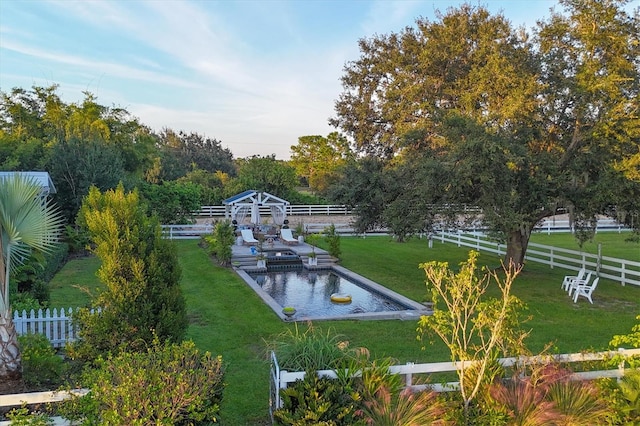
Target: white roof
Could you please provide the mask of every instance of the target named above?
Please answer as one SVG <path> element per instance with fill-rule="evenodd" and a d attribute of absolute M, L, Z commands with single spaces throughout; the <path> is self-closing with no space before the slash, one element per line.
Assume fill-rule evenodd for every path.
<path fill-rule="evenodd" d="M 52 194 L 57 192 L 48 172 L 36 171 L 13 171 L 9 172 L 0 172 L 0 179 L 18 174 L 28 177 L 40 184 L 43 190 L 46 194 Z"/>

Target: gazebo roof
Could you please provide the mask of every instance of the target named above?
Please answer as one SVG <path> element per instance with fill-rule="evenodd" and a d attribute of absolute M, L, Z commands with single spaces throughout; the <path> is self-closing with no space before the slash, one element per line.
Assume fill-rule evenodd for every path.
<path fill-rule="evenodd" d="M 7 178 L 17 174 L 24 176 L 31 179 L 37 183 L 42 187 L 42 191 L 46 194 L 52 194 L 57 192 L 48 172 L 38 171 L 14 171 L 8 172 L 0 172 L 0 179 Z"/>
<path fill-rule="evenodd" d="M 248 190 L 223 200 L 223 205 L 234 205 L 243 204 L 248 205 L 256 202 L 261 205 L 288 205 L 289 202 L 266 192 L 262 192 L 255 190 Z"/>

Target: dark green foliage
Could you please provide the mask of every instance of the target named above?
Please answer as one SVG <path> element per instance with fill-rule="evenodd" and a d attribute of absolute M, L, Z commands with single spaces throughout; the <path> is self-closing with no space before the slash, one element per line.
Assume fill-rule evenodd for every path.
<path fill-rule="evenodd" d="M 52 279 L 56 272 L 62 268 L 66 261 L 68 253 L 68 245 L 64 243 L 56 245 L 54 249 L 49 253 L 45 254 L 33 252 L 30 258 L 23 264 L 17 267 L 15 271 L 12 275 L 11 286 L 11 292 L 15 295 L 23 293 L 35 299 L 42 305 L 46 305 L 49 300 L 49 290 L 47 284 Z"/>
<path fill-rule="evenodd" d="M 221 265 L 226 266 L 230 264 L 232 256 L 232 247 L 235 242 L 234 228 L 230 221 L 224 220 L 216 223 L 213 234 L 216 257 Z"/>
<path fill-rule="evenodd" d="M 91 186 L 95 186 L 103 191 L 109 189 L 115 188 L 119 181 L 123 181 L 124 169 L 121 154 L 114 145 L 100 140 L 84 140 L 73 138 L 73 139 L 61 141 L 54 146 L 51 155 L 51 160 L 47 168 L 55 184 L 58 191 L 55 199 L 68 222 L 72 222 L 81 206 L 83 198 L 87 195 Z"/>
<path fill-rule="evenodd" d="M 63 377 L 67 367 L 62 357 L 57 354 L 46 336 L 42 334 L 27 334 L 18 337 L 19 342 L 21 349 L 23 368 L 23 379 L 25 383 L 31 390 L 40 389 L 44 390 L 49 389 L 54 389 L 62 384 Z"/>
<path fill-rule="evenodd" d="M 298 182 L 295 169 L 284 161 L 276 160 L 275 155 L 262 157 L 260 156 L 253 156 L 249 158 L 237 160 L 238 168 L 238 177 L 227 189 L 231 195 L 248 189 L 260 191 L 264 191 L 281 198 L 288 199 L 289 195 L 293 193 Z"/>
<path fill-rule="evenodd" d="M 345 388 L 336 380 L 318 377 L 315 371 L 308 371 L 304 379 L 296 381 L 293 385 L 281 391 L 280 395 L 283 401 L 283 407 L 273 412 L 277 425 L 322 425 L 327 426 L 350 425 L 365 425 L 364 419 L 357 419 L 356 412 L 360 406 L 359 396 L 357 393 L 349 394 L 345 392 Z"/>
<path fill-rule="evenodd" d="M 328 197 L 334 202 L 352 207 L 357 217 L 354 228 L 361 233 L 374 228 L 382 224 L 382 215 L 385 204 L 386 190 L 383 180 L 384 161 L 370 155 L 356 162 L 351 162 L 343 168 L 343 179 L 330 189 Z"/>
<path fill-rule="evenodd" d="M 234 176 L 235 172 L 232 153 L 228 148 L 223 148 L 220 142 L 192 132 L 188 134 L 181 131 L 177 133 L 170 129 L 165 129 L 159 136 L 158 144 L 161 161 L 160 179 L 171 181 L 184 176 L 195 168 L 212 173 L 219 171 Z"/>
<path fill-rule="evenodd" d="M 89 254 L 89 249 L 90 239 L 87 230 L 76 226 L 68 225 L 65 228 L 65 240 L 68 245 L 70 254 L 78 255 Z"/>
<path fill-rule="evenodd" d="M 147 184 L 142 186 L 142 193 L 148 205 L 150 213 L 157 215 L 161 224 L 191 224 L 195 222 L 194 215 L 201 207 L 201 198 L 202 188 L 200 185 L 189 182 L 165 181 L 160 184 L 154 185 Z"/>
<path fill-rule="evenodd" d="M 333 223 L 324 230 L 325 240 L 328 246 L 328 251 L 330 255 L 339 258 L 341 254 L 340 241 L 340 235 L 336 231 L 335 225 Z"/>
<path fill-rule="evenodd" d="M 92 391 L 85 396 L 69 402 L 65 408 L 65 416 L 69 418 L 84 419 L 82 424 L 91 425 L 188 425 L 209 424 L 219 421 L 219 406 L 222 399 L 224 387 L 224 371 L 221 357 L 214 357 L 208 352 L 200 352 L 190 340 L 179 344 L 161 343 L 154 341 L 144 352 L 122 352 L 116 356 L 98 360 L 96 369 L 86 372 L 83 378 L 84 385 Z"/>

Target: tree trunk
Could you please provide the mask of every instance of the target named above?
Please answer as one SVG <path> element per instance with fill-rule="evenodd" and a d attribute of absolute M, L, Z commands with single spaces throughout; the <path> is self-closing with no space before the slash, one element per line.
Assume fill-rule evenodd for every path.
<path fill-rule="evenodd" d="M 523 266 L 531 232 L 530 230 L 517 229 L 510 232 L 507 237 L 507 247 L 504 259 L 505 265 L 509 265 L 512 261 L 517 266 Z"/>
<path fill-rule="evenodd" d="M 18 344 L 17 333 L 12 319 L 10 309 L 0 313 L 0 381 L 11 380 L 15 380 L 20 378 L 22 374 L 22 369 L 21 358 Z"/>

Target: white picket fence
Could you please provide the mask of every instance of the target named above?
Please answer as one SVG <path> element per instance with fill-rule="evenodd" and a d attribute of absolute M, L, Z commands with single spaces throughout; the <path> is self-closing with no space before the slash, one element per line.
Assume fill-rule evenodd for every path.
<path fill-rule="evenodd" d="M 411 362 L 404 365 L 396 365 L 389 368 L 390 373 L 404 376 L 404 386 L 417 391 L 431 389 L 437 392 L 446 392 L 459 390 L 459 382 L 450 382 L 442 383 L 437 379 L 433 379 L 433 375 L 456 372 L 463 367 L 463 362 L 441 362 L 416 364 Z M 498 363 L 507 368 L 530 365 L 538 365 L 550 363 L 571 364 L 610 360 L 617 355 L 627 358 L 640 356 L 640 349 L 620 349 L 616 351 L 610 351 L 591 353 L 578 353 L 543 356 L 499 358 Z M 304 379 L 306 372 L 290 372 L 280 369 L 276 355 L 272 351 L 271 355 L 270 398 L 270 409 L 272 414 L 274 410 L 282 407 L 282 401 L 280 397 L 280 391 L 296 381 Z M 576 372 L 571 375 L 574 380 L 591 380 L 599 378 L 620 378 L 624 376 L 626 364 L 624 360 L 619 363 L 615 369 L 587 371 L 588 365 L 583 365 L 580 372 Z M 316 372 L 319 377 L 326 377 L 334 379 L 338 377 L 335 370 L 320 370 Z M 469 367 L 473 362 L 468 361 L 465 366 Z M 354 377 L 360 372 L 353 372 Z"/>
<path fill-rule="evenodd" d="M 68 341 L 74 341 L 77 337 L 77 331 L 72 322 L 72 315 L 75 309 L 69 308 L 65 311 L 64 307 L 58 310 L 57 308 L 44 310 L 40 309 L 38 311 L 32 310 L 28 312 L 24 310 L 20 312 L 14 310 L 13 321 L 18 335 L 24 335 L 29 333 L 46 335 L 54 348 L 64 347 Z"/>
<path fill-rule="evenodd" d="M 558 267 L 578 272 L 581 268 L 595 272 L 599 276 L 619 283 L 623 286 L 627 284 L 640 286 L 640 261 L 635 261 L 610 257 L 599 254 L 593 254 L 534 243 L 529 243 L 525 259 L 531 261 L 546 264 L 551 268 Z M 487 238 L 484 234 L 478 233 L 468 234 L 461 232 L 440 232 L 433 237 L 438 240 L 456 244 L 460 247 L 470 247 L 480 251 L 490 252 L 501 256 L 506 253 L 506 245 Z"/>

